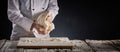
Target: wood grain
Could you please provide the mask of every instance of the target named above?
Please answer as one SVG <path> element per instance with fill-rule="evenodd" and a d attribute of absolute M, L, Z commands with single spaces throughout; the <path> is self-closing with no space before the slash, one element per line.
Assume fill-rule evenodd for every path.
<path fill-rule="evenodd" d="M 1 43 L 4 42 L 4 44 L 1 44 L 2 46 L 0 50 L 0 52 L 120 52 L 119 48 L 120 50 L 120 40 L 84 40 L 86 41 L 82 40 L 67 40 L 75 45 L 73 47 L 72 49 L 54 48 L 50 49 L 46 48 L 32 49 L 17 48 L 18 42 L 19 41 L 12 41 L 8 40 L 4 41 L 5 40 L 0 40 Z"/>
<path fill-rule="evenodd" d="M 103 40 L 105 41 L 101 40 L 86 40 L 87 43 L 97 52 L 107 51 L 112 52 L 118 52 L 118 50 L 117 50 L 113 47 L 111 42 L 108 40 Z"/>
<path fill-rule="evenodd" d="M 0 40 L 0 50 L 2 48 L 5 43 L 6 40 L 4 39 L 2 40 Z"/>

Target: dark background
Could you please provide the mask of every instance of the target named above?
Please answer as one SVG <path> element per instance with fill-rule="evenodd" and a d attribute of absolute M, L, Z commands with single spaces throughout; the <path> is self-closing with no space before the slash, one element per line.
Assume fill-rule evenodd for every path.
<path fill-rule="evenodd" d="M 88 1 L 72 0 L 58 0 L 59 8 L 60 8 L 59 13 L 56 17 L 54 21 L 55 25 L 56 25 L 56 29 L 55 30 L 51 32 L 51 36 L 55 36 L 64 37 L 62 36 L 69 37 L 71 39 L 102 39 L 100 40 L 107 39 L 120 39 L 120 25 L 119 21 L 120 23 L 119 16 L 120 18 L 119 13 L 120 9 L 119 7 L 119 3 L 113 3 L 113 1 Z M 9 39 L 10 33 L 11 35 L 12 26 L 11 22 L 8 20 L 7 15 L 7 0 L 1 0 L 0 3 L 0 39 Z"/>

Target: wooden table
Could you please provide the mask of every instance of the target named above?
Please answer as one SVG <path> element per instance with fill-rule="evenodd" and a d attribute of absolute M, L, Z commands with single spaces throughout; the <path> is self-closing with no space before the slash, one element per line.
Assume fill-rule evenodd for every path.
<path fill-rule="evenodd" d="M 120 52 L 120 40 L 71 40 L 74 44 L 75 42 L 75 45 L 73 49 L 49 49 L 45 48 L 39 49 L 30 49 L 16 48 L 16 44 L 17 46 L 18 41 L 13 41 L 2 39 L 4 40 L 0 40 L 0 52 Z"/>

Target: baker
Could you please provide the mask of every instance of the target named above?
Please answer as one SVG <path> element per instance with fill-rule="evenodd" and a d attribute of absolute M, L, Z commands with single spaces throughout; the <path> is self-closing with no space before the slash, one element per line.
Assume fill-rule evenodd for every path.
<path fill-rule="evenodd" d="M 8 12 L 7 10 L 8 14 L 8 18 L 12 23 L 12 28 L 13 26 L 12 33 L 10 39 L 13 40 L 17 40 L 21 37 L 30 37 L 34 36 L 32 30 L 35 28 L 39 34 L 45 34 L 43 35 L 48 34 L 50 33 L 45 30 L 43 31 L 40 30 L 41 28 L 46 29 L 44 25 L 42 25 L 35 23 L 36 19 L 38 19 L 38 17 L 42 14 L 47 12 L 47 14 L 44 14 L 48 23 L 49 22 L 51 23 L 54 19 L 55 17 L 58 13 L 59 8 L 58 5 L 57 0 L 8 0 Z M 49 37 L 49 35 L 45 36 L 48 37 Z"/>

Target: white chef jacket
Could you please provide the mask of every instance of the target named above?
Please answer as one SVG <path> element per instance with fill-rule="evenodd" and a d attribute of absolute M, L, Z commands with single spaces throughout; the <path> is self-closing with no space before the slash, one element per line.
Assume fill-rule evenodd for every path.
<path fill-rule="evenodd" d="M 11 40 L 17 40 L 21 37 L 32 36 L 34 36 L 30 34 L 32 34 L 30 31 L 31 26 L 35 17 L 36 17 L 41 13 L 45 11 L 48 11 L 52 13 L 53 18 L 54 20 L 54 18 L 58 13 L 59 8 L 58 5 L 57 0 L 8 0 L 8 12 L 7 10 L 8 14 L 8 19 L 12 22 L 13 26 L 13 28 L 11 36 Z"/>

